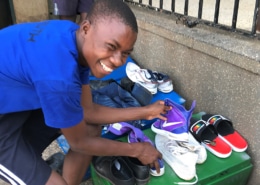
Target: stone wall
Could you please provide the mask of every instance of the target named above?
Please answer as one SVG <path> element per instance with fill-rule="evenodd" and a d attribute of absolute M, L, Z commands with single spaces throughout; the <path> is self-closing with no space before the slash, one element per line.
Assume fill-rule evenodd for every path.
<path fill-rule="evenodd" d="M 137 18 L 139 27 L 139 33 L 137 42 L 132 56 L 139 64 L 142 67 L 163 72 L 167 74 L 173 79 L 175 91 L 186 99 L 189 107 L 192 100 L 197 100 L 196 113 L 201 111 L 220 114 L 229 118 L 233 121 L 234 128 L 242 134 L 247 140 L 249 144 L 248 152 L 252 159 L 254 166 L 254 170 L 250 179 L 249 185 L 254 185 L 259 183 L 260 173 L 260 155 L 258 135 L 259 131 L 260 109 L 260 46 L 259 41 L 238 34 L 207 27 L 200 24 L 193 28 L 188 28 L 181 24 L 177 24 L 173 15 L 167 15 L 140 7 L 134 6 L 132 8 Z"/>

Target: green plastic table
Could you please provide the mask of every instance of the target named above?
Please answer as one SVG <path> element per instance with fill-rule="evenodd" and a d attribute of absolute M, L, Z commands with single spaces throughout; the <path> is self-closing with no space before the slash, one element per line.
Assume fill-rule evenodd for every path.
<path fill-rule="evenodd" d="M 246 185 L 249 177 L 251 173 L 253 167 L 250 156 L 245 152 L 235 152 L 233 151 L 230 157 L 223 159 L 217 157 L 208 151 L 207 152 L 207 160 L 202 164 L 197 164 L 196 169 L 198 180 L 197 185 Z M 153 177 L 152 175 L 148 185 L 166 185 L 175 184 L 179 182 L 191 182 L 195 180 L 195 178 L 190 181 L 185 181 L 181 179 L 177 176 L 169 165 L 165 161 L 165 175 L 158 177 Z M 98 176 L 95 172 L 92 166 L 91 171 L 92 181 L 94 185 L 111 185 L 111 183 L 104 179 Z M 155 133 L 152 132 L 151 129 L 144 130 L 145 135 L 149 137 L 154 142 Z M 118 139 L 124 142 L 128 142 L 127 141 L 126 135 Z"/>

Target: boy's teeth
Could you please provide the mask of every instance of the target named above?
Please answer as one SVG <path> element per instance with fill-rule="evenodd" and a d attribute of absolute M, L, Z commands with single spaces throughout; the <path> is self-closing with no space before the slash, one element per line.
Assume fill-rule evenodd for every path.
<path fill-rule="evenodd" d="M 108 72 L 112 72 L 112 69 L 106 66 L 106 65 L 101 62 L 101 64 L 104 70 Z"/>

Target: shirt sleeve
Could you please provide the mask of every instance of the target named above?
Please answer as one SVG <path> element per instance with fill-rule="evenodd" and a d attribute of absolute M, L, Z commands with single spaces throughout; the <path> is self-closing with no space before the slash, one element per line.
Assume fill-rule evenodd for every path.
<path fill-rule="evenodd" d="M 71 127 L 79 123 L 83 118 L 83 110 L 80 103 L 81 91 L 81 84 L 73 84 L 67 83 L 63 81 L 57 81 L 52 80 L 48 81 L 39 81 L 35 82 L 35 87 L 40 100 L 40 103 L 43 111 L 46 124 L 51 127 L 58 128 L 66 128 Z"/>

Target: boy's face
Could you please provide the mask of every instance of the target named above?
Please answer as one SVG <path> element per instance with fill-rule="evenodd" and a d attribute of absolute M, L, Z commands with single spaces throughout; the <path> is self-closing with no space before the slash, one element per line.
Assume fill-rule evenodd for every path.
<path fill-rule="evenodd" d="M 81 26 L 79 37 L 80 41 L 79 51 L 81 59 L 80 61 L 81 65 L 89 66 L 92 74 L 98 78 L 101 78 L 111 73 L 115 69 L 119 67 L 124 64 L 128 56 L 133 49 L 134 44 L 137 38 L 137 33 L 133 31 L 130 27 L 126 25 L 119 20 L 115 18 L 109 19 L 99 19 L 94 25 L 86 21 Z"/>

